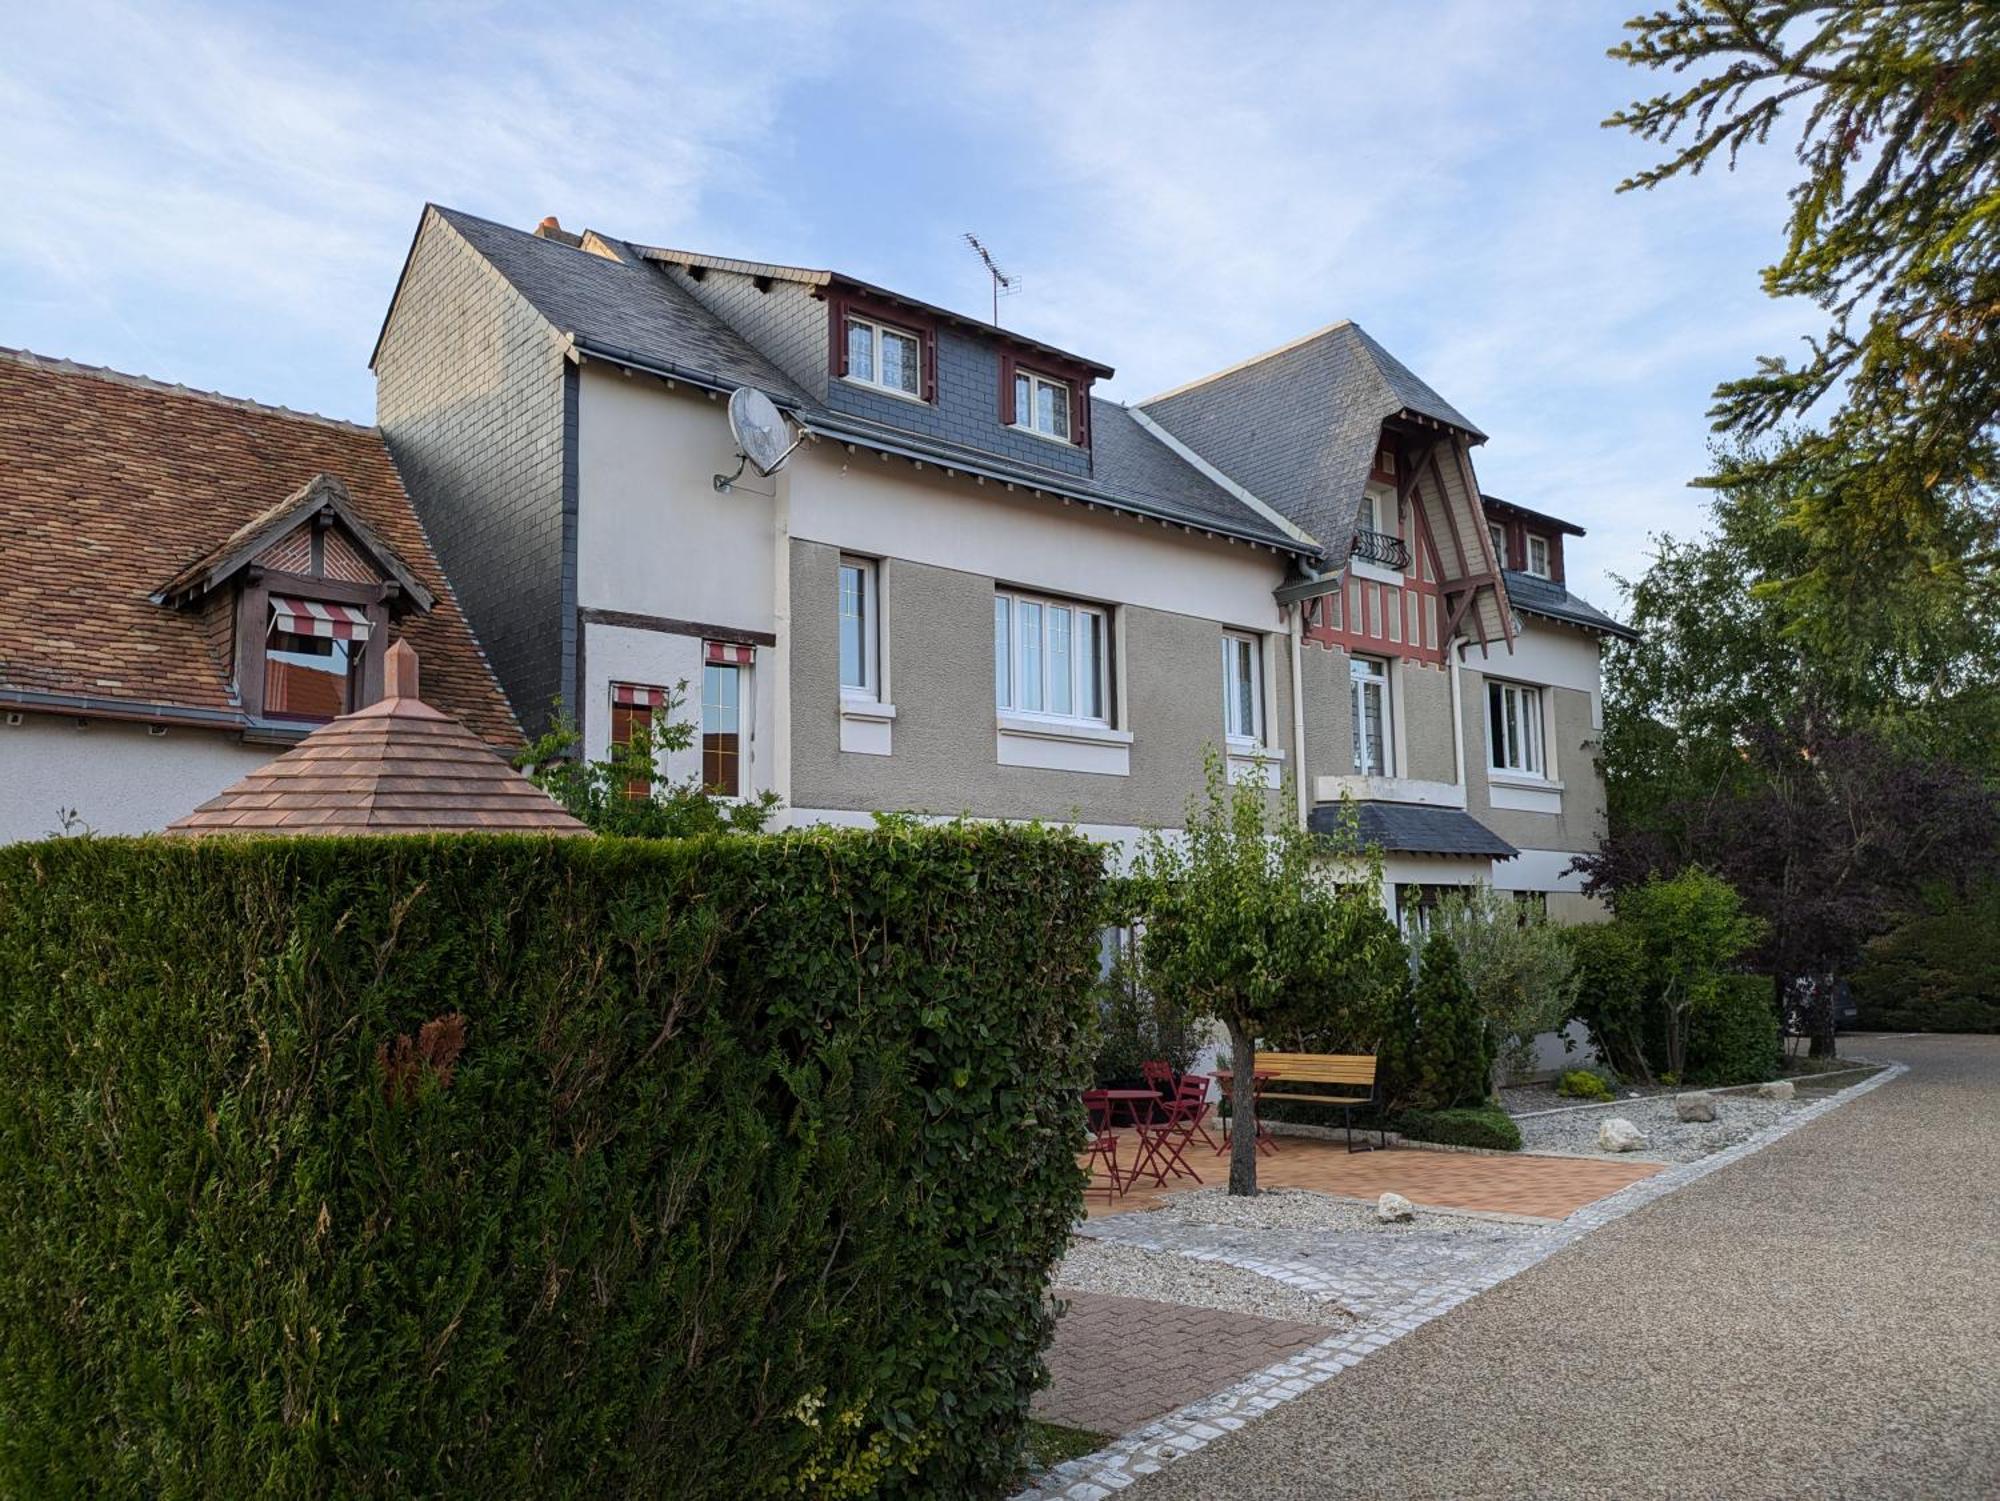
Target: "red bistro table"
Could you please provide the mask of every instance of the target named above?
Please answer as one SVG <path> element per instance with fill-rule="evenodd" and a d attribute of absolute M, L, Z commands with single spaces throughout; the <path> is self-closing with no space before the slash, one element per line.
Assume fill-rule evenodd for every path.
<path fill-rule="evenodd" d="M 1119 1105 L 1123 1104 L 1127 1107 L 1128 1123 L 1135 1126 L 1142 1121 L 1142 1105 L 1146 1107 L 1143 1112 L 1143 1119 L 1150 1124 L 1161 1102 L 1159 1094 L 1155 1090 L 1139 1088 L 1135 1089 L 1111 1089 L 1102 1092 L 1114 1116 Z"/>

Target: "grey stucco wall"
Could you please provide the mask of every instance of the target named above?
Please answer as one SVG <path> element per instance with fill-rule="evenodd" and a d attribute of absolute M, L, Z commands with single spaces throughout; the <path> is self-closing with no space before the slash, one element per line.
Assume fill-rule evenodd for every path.
<path fill-rule="evenodd" d="M 890 663 L 890 696 L 897 709 L 891 757 L 840 752 L 835 617 L 838 550 L 824 544 L 792 543 L 792 803 L 801 808 L 854 809 L 1168 827 L 1181 824 L 1187 796 L 1202 786 L 1204 748 L 1223 742 L 1220 632 L 1218 622 L 1134 606 L 1123 607 L 1125 653 L 1113 670 L 1123 676 L 1132 740 L 1129 775 L 1117 776 L 997 765 L 993 688 L 993 578 L 890 558 L 882 563 Z M 1276 674 L 1279 727 L 1290 724 L 1288 667 L 1278 655 L 1266 668 Z"/>
<path fill-rule="evenodd" d="M 1405 717 L 1403 743 L 1407 765 L 1397 767 L 1399 775 L 1418 780 L 1452 783 L 1457 776 L 1453 744 L 1451 682 L 1448 669 L 1404 660 L 1395 667 L 1401 687 L 1400 705 Z"/>
<path fill-rule="evenodd" d="M 1306 641 L 1301 648 L 1300 674 L 1305 723 L 1307 792 L 1310 800 L 1313 791 L 1310 778 L 1325 775 L 1348 775 L 1353 769 L 1351 696 L 1348 653 Z"/>
<path fill-rule="evenodd" d="M 1563 784 L 1560 814 L 1494 808 L 1491 803 L 1485 732 L 1486 675 L 1468 668 L 1461 672 L 1465 709 L 1463 721 L 1468 778 L 1468 810 L 1485 825 L 1517 847 L 1584 852 L 1594 850 L 1607 829 L 1606 800 L 1596 744 L 1601 732 L 1592 727 L 1590 695 L 1573 689 L 1543 687 L 1553 706 L 1553 740 L 1557 777 Z"/>
<path fill-rule="evenodd" d="M 1397 683 L 1397 707 L 1403 716 L 1402 739 L 1404 763 L 1393 768 L 1398 777 L 1447 782 L 1454 780 L 1449 672 L 1420 663 L 1397 660 L 1391 669 Z M 1304 645 L 1301 667 L 1310 775 L 1352 775 L 1354 768 L 1349 652 L 1308 642 Z"/>
<path fill-rule="evenodd" d="M 566 679 L 574 657 L 574 613 L 566 607 L 574 514 L 565 505 L 565 400 L 572 377 L 550 327 L 442 220 L 427 214 L 376 360 L 378 422 L 437 556 L 526 731 L 531 737 L 545 728 L 552 702 L 573 689 Z"/>

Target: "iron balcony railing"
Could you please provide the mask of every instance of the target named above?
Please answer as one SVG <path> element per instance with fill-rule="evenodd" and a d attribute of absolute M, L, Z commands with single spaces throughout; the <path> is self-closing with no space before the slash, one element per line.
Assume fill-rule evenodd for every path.
<path fill-rule="evenodd" d="M 1405 543 L 1400 537 L 1361 528 L 1355 535 L 1350 556 L 1401 572 L 1407 568 L 1410 557 Z"/>

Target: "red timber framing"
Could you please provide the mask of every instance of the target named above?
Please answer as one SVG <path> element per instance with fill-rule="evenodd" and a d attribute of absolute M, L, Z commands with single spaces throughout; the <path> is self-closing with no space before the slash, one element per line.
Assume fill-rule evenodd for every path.
<path fill-rule="evenodd" d="M 1396 510 L 1410 559 L 1399 584 L 1358 576 L 1351 566 L 1344 570 L 1340 590 L 1303 599 L 1303 637 L 1311 644 L 1444 666 L 1450 633 L 1445 627 L 1441 563 L 1422 505 L 1415 502 L 1414 491 L 1420 465 L 1385 448 L 1377 453 L 1370 481 L 1396 489 Z"/>

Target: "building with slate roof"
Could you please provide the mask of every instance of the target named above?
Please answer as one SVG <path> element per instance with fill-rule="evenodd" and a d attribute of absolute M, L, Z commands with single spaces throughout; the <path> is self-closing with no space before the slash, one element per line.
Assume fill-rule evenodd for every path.
<path fill-rule="evenodd" d="M 1538 895 L 1564 916 L 1587 913 L 1568 863 L 1601 836 L 1599 646 L 1624 628 L 1565 590 L 1561 546 L 1579 527 L 1481 495 L 1473 459 L 1486 433 L 1358 325 L 1345 321 L 1147 400 L 1123 405 L 1098 393 L 1112 366 L 844 272 L 660 246 L 546 220 L 532 232 L 431 205 L 422 217 L 373 353 L 381 428 L 438 555 L 521 721 L 538 730 L 561 706 L 593 756 L 661 712 L 695 721 L 695 744 L 659 769 L 738 797 L 776 791 L 788 822 L 867 822 L 876 811 L 1065 820 L 1116 842 L 1178 821 L 1211 748 L 1307 825 L 1327 827 L 1345 805 L 1386 858 L 1388 900 L 1413 923 L 1442 890 L 1480 880 Z M 772 476 L 744 466 L 726 425 L 726 397 L 747 385 L 771 398 L 802 445 Z"/>

